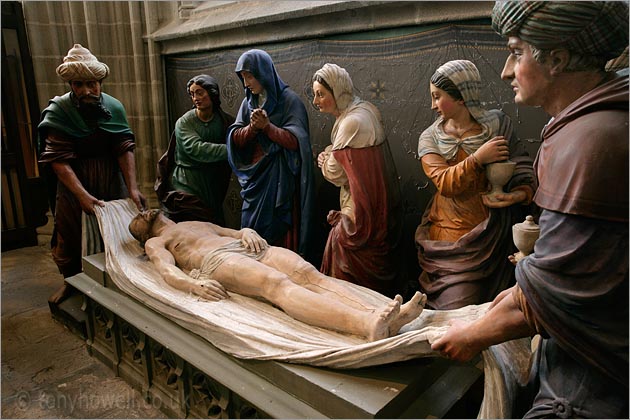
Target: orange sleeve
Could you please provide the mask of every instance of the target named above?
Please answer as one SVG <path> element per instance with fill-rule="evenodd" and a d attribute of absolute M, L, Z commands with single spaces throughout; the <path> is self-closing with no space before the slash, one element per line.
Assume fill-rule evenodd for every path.
<path fill-rule="evenodd" d="M 473 155 L 468 156 L 460 162 L 454 165 L 449 165 L 447 161 L 441 156 L 434 153 L 423 155 L 421 159 L 423 169 L 428 178 L 434 183 L 440 194 L 446 197 L 452 197 L 471 190 L 476 185 L 479 175 L 484 172 L 484 167 L 480 165 Z"/>

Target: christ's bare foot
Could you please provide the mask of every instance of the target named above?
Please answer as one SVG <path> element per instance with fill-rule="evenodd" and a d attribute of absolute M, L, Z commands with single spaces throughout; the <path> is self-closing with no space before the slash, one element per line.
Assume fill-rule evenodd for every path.
<path fill-rule="evenodd" d="M 406 303 L 401 306 L 399 314 L 390 325 L 390 336 L 396 335 L 403 326 L 417 318 L 423 310 L 427 300 L 426 294 L 416 292 L 412 298 Z M 401 302 L 403 298 L 396 294 L 396 298 L 400 298 Z"/>
<path fill-rule="evenodd" d="M 48 298 L 48 303 L 58 304 L 60 303 L 78 291 L 68 283 L 64 281 L 63 286 L 54 293 Z"/>
<path fill-rule="evenodd" d="M 394 299 L 385 306 L 374 312 L 370 327 L 370 331 L 367 337 L 369 341 L 374 341 L 386 338 L 390 336 L 390 323 L 396 318 L 399 313 L 402 297 L 400 300 Z"/>

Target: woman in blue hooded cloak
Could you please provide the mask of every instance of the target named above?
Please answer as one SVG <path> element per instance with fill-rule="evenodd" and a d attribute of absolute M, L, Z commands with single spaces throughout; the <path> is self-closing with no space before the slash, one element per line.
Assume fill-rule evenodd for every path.
<path fill-rule="evenodd" d="M 241 226 L 254 229 L 271 244 L 291 249 L 308 259 L 313 211 L 313 161 L 306 109 L 299 97 L 280 77 L 269 54 L 261 50 L 253 49 L 242 54 L 237 63 L 235 71 L 243 84 L 246 96 L 241 105 L 234 124 L 229 127 L 227 140 L 228 160 L 241 185 L 242 209 Z"/>

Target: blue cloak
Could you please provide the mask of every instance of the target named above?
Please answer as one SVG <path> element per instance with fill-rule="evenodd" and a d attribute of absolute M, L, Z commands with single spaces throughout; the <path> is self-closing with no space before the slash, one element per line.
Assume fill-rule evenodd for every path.
<path fill-rule="evenodd" d="M 262 132 L 257 133 L 255 141 L 261 145 L 264 155 L 259 161 L 253 163 L 243 150 L 234 146 L 232 137 L 234 130 L 249 125 L 251 112 L 258 107 L 258 96 L 246 88 L 246 96 L 241 105 L 234 124 L 229 127 L 227 144 L 228 161 L 240 183 L 243 202 L 241 221 L 241 226 L 254 229 L 269 242 L 274 242 L 283 236 L 291 226 L 294 196 L 297 188 L 299 190 L 300 220 L 298 253 L 305 257 L 310 255 L 309 248 L 312 228 L 314 187 L 312 150 L 309 137 L 308 118 L 305 107 L 298 96 L 285 84 L 277 73 L 271 57 L 263 50 L 250 50 L 239 57 L 235 71 L 242 81 L 241 71 L 249 71 L 265 89 L 267 97 L 263 107 L 272 123 L 276 126 L 289 131 L 297 138 L 299 147 L 299 151 L 290 151 L 273 142 Z"/>

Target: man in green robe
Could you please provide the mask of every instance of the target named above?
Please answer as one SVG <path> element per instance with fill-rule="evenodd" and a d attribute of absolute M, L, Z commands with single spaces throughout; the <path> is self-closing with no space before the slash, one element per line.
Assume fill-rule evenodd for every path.
<path fill-rule="evenodd" d="M 81 213 L 94 214 L 94 206 L 104 206 L 104 201 L 129 197 L 133 199 L 140 211 L 145 207 L 145 199 L 137 187 L 134 156 L 135 137 L 129 126 L 124 106 L 113 97 L 101 92 L 102 81 L 109 74 L 109 68 L 79 44 L 75 44 L 56 71 L 59 77 L 70 84 L 71 91 L 62 96 L 57 96 L 50 100 L 48 107 L 44 109 L 38 129 L 41 153 L 39 162 L 56 178 L 56 200 L 50 205 L 54 215 L 54 231 L 51 245 L 53 258 L 65 279 L 82 271 L 81 256 L 82 235 L 81 228 Z M 49 298 L 49 303 L 58 304 L 75 291 L 65 280 L 63 286 Z"/>

